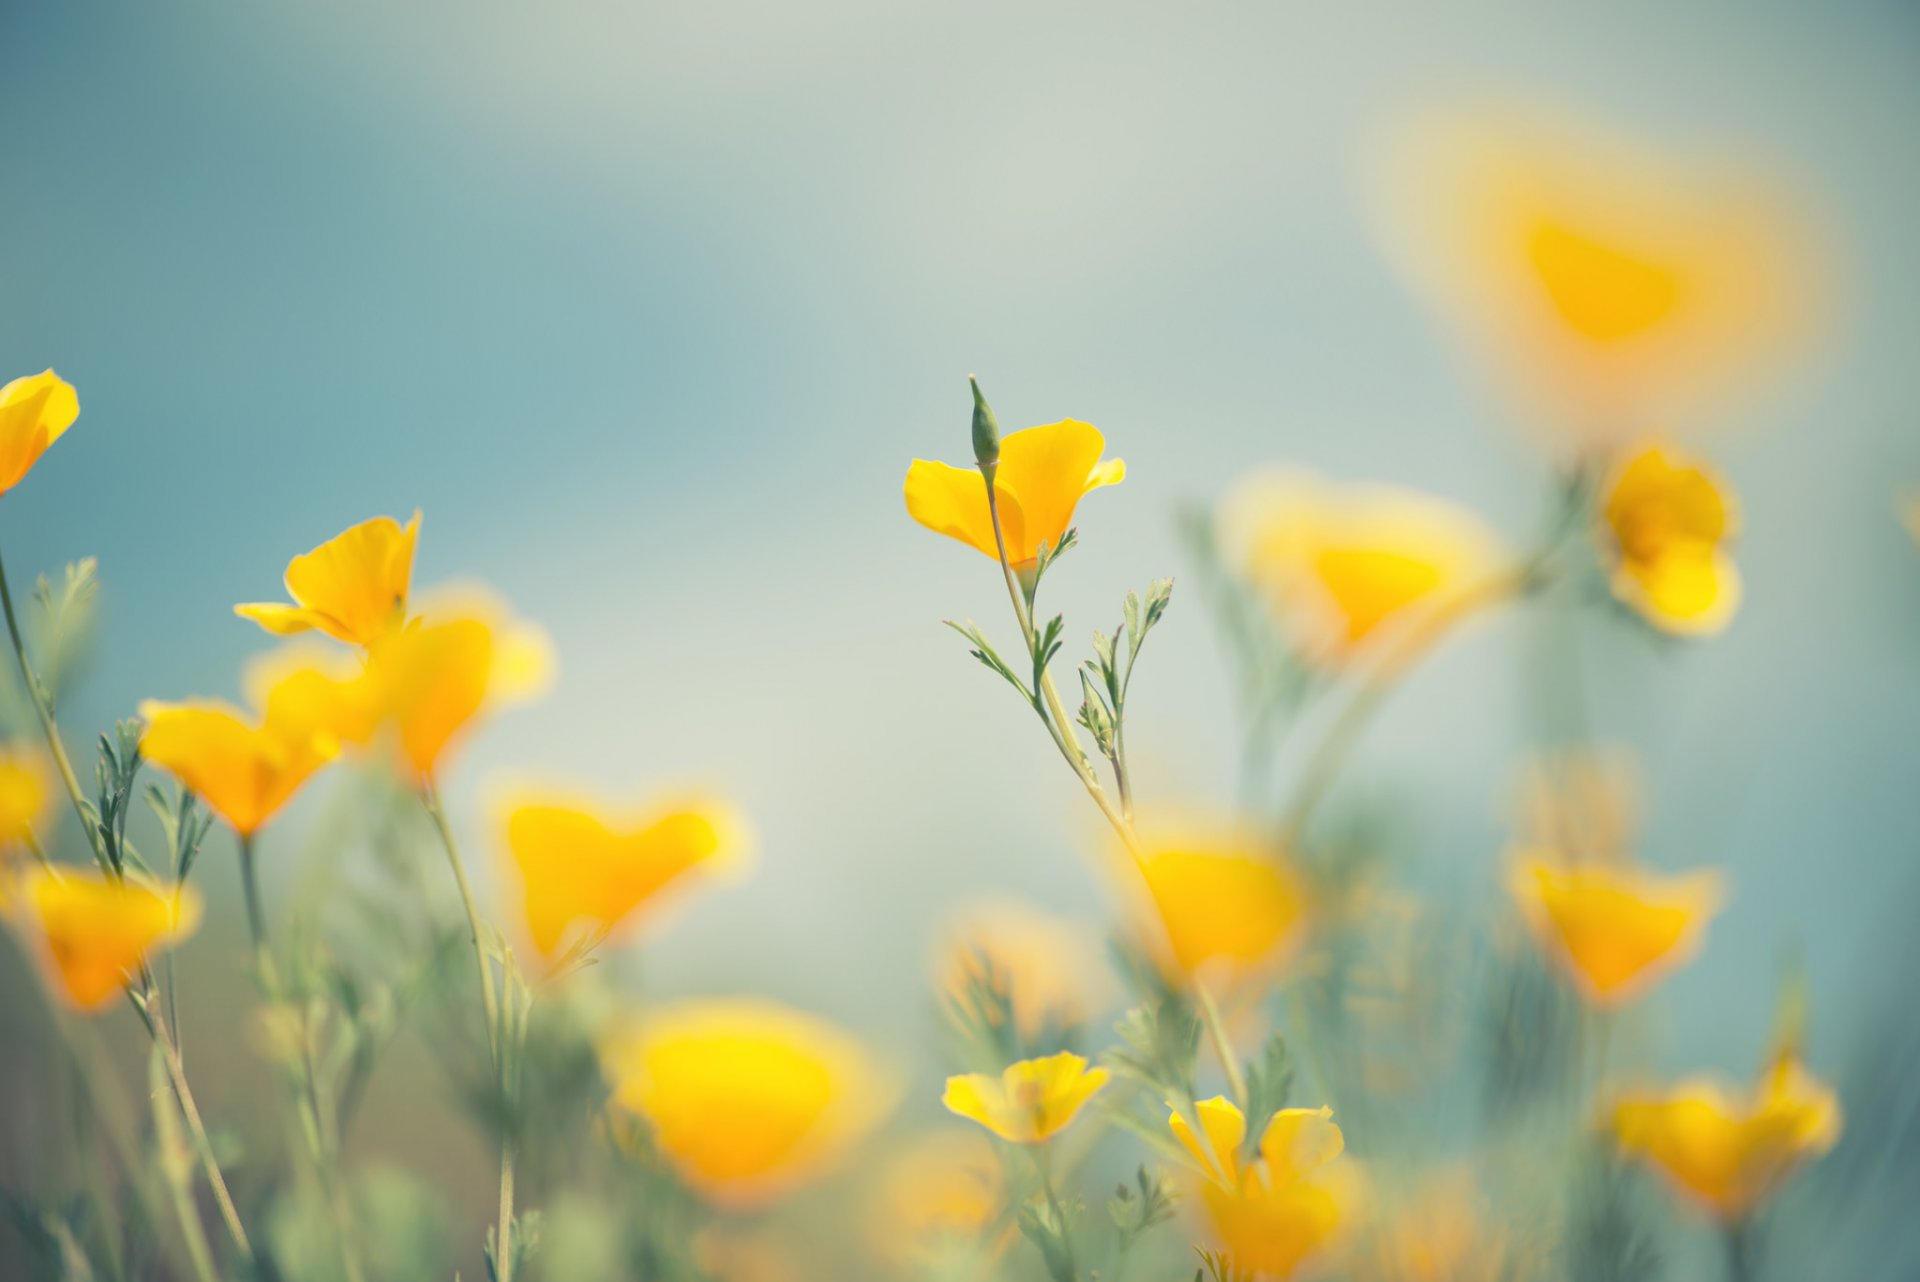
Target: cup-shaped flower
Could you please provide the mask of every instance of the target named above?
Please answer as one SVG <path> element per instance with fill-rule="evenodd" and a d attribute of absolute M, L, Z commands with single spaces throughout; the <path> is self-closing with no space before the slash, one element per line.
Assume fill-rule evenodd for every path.
<path fill-rule="evenodd" d="M 1427 614 L 1466 592 L 1481 588 L 1499 572 L 1500 543 L 1488 526 L 1469 510 L 1437 497 L 1386 485 L 1334 485 L 1298 469 L 1268 469 L 1246 476 L 1223 499 L 1216 518 L 1216 537 L 1223 554 L 1245 582 L 1274 611 L 1281 628 L 1298 652 L 1310 662 L 1336 666 L 1368 653 Z"/>
<path fill-rule="evenodd" d="M 1740 573 L 1723 546 L 1738 530 L 1738 508 L 1731 488 L 1702 462 L 1658 446 L 1647 446 L 1623 459 L 1608 481 L 1602 506 L 1602 540 L 1613 563 L 1612 590 L 1656 628 L 1678 635 L 1708 635 L 1722 630 L 1735 614 L 1741 595 Z"/>
<path fill-rule="evenodd" d="M 1000 1217 L 1006 1201 L 1004 1166 L 990 1139 L 978 1129 L 945 1128 L 921 1135 L 884 1163 L 876 1177 L 867 1221 L 869 1241 L 877 1256 L 901 1269 L 917 1271 L 947 1255 L 974 1247 Z"/>
<path fill-rule="evenodd" d="M 0 388 L 0 495 L 19 485 L 44 452 L 76 421 L 79 411 L 76 390 L 50 369 L 39 374 L 14 379 Z"/>
<path fill-rule="evenodd" d="M 1016 901 L 989 900 L 966 905 L 953 917 L 936 962 L 941 987 L 948 999 L 970 1009 L 979 1005 L 981 985 L 993 994 L 992 1009 L 975 1009 L 972 1013 L 990 1021 L 1001 1011 L 1011 1013 L 1013 1028 L 1024 1044 L 1082 1023 L 1107 995 L 1106 977 L 1097 964 L 1100 948 L 1098 935 L 1076 923 Z"/>
<path fill-rule="evenodd" d="M 202 911 L 198 893 L 186 886 L 154 888 L 136 881 L 116 879 L 90 869 L 33 867 L 24 870 L 7 912 L 31 949 L 39 956 L 50 984 L 67 1003 L 82 1011 L 96 1011 L 107 1005 L 127 984 L 145 957 L 191 935 Z"/>
<path fill-rule="evenodd" d="M 1328 1250 L 1351 1217 L 1358 1202 L 1357 1182 L 1347 1164 L 1338 1162 L 1345 1140 L 1329 1109 L 1283 1109 L 1274 1115 L 1260 1139 L 1256 1155 L 1243 1157 L 1247 1129 L 1244 1116 L 1234 1103 L 1218 1097 L 1196 1104 L 1200 1135 L 1176 1108 L 1168 1124 L 1202 1171 L 1201 1197 L 1221 1246 L 1238 1270 L 1257 1277 L 1289 1278 L 1308 1260 Z"/>
<path fill-rule="evenodd" d="M 1239 988 L 1269 977 L 1291 958 L 1305 938 L 1309 921 L 1308 891 L 1302 879 L 1283 854 L 1251 829 L 1235 824 L 1167 815 L 1146 816 L 1138 822 L 1139 859 L 1116 861 L 1115 875 L 1137 904 L 1134 914 L 1142 942 L 1170 981 Z"/>
<path fill-rule="evenodd" d="M 764 1206 L 823 1174 L 890 1109 L 895 1093 L 890 1079 L 855 1038 L 822 1019 L 761 999 L 689 1000 L 655 1010 L 638 1025 L 615 1034 L 602 1045 L 602 1058 L 616 1104 L 648 1124 L 656 1149 L 692 1189 L 714 1204 L 737 1208 Z"/>
<path fill-rule="evenodd" d="M 1092 489 L 1119 483 L 1125 476 L 1124 460 L 1101 460 L 1104 438 L 1093 426 L 1072 419 L 1014 432 L 1000 440 L 1000 456 L 993 487 L 1008 562 L 1018 568 L 1035 562 L 1042 544 L 1055 548 L 1072 522 L 1077 502 Z M 977 469 L 915 459 L 906 474 L 904 493 L 909 515 L 927 528 L 961 541 L 994 558 L 999 557 L 983 474 Z"/>
<path fill-rule="evenodd" d="M 1089 1068 L 1087 1059 L 1067 1051 L 1049 1056 L 1019 1061 L 1006 1067 L 999 1075 L 977 1073 L 948 1077 L 943 1100 L 945 1107 L 958 1116 L 972 1120 L 1011 1143 L 1042 1144 L 1067 1127 L 1091 1098 L 1109 1081 L 1109 1073 L 1104 1068 Z"/>
<path fill-rule="evenodd" d="M 1612 1129 L 1623 1150 L 1654 1165 L 1682 1194 L 1712 1216 L 1729 1222 L 1745 1218 L 1781 1186 L 1801 1163 L 1825 1153 L 1837 1142 L 1842 1126 L 1841 1108 L 1833 1091 L 1789 1055 L 1772 1063 L 1753 1087 L 1742 1092 L 1708 1076 L 1686 1080 L 1667 1092 L 1623 1098 L 1613 1110 Z"/>
<path fill-rule="evenodd" d="M 52 795 L 52 777 L 44 752 L 35 745 L 14 743 L 0 745 L 0 853 L 33 842 L 39 829 L 47 817 Z"/>
<path fill-rule="evenodd" d="M 420 518 L 418 511 L 404 527 L 391 517 L 383 516 L 361 522 L 288 562 L 284 582 L 293 603 L 256 603 L 235 605 L 235 613 L 274 633 L 284 635 L 317 630 L 347 643 L 369 648 L 404 622 Z"/>
<path fill-rule="evenodd" d="M 525 792 L 504 805 L 501 823 L 505 849 L 520 878 L 526 923 L 531 941 L 540 955 L 552 960 L 587 934 L 609 939 L 623 933 L 672 890 L 688 880 L 733 872 L 747 857 L 750 839 L 744 819 L 729 806 L 712 798 L 686 798 L 635 816 L 608 817 L 600 807 L 563 794 Z"/>
<path fill-rule="evenodd" d="M 1591 1003 L 1609 1008 L 1629 1002 L 1698 953 L 1708 924 L 1723 901 L 1723 879 L 1713 869 L 1668 876 L 1619 862 L 1567 864 L 1539 854 L 1520 857 L 1513 869 L 1509 886 L 1524 919 L 1543 951 L 1563 970 Z"/>

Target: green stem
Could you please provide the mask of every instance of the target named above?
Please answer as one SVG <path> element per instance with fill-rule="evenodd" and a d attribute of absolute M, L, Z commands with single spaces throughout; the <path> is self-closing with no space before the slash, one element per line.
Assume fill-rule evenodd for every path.
<path fill-rule="evenodd" d="M 1743 1218 L 1731 1222 L 1725 1227 L 1724 1240 L 1726 1249 L 1728 1282 L 1753 1282 L 1756 1277 L 1751 1220 Z"/>
<path fill-rule="evenodd" d="M 1041 1183 L 1044 1196 L 1056 1222 L 1070 1280 L 1077 1282 L 1079 1271 L 1074 1249 L 1071 1228 L 1053 1178 L 1048 1145 L 1043 1142 L 1030 1148 Z"/>
<path fill-rule="evenodd" d="M 171 1195 L 195 1275 L 201 1282 L 215 1282 L 216 1276 L 209 1244 L 194 1204 L 191 1183 L 192 1157 L 180 1132 L 179 1118 L 167 1101 L 166 1072 L 161 1063 L 165 1053 L 157 1042 L 150 1057 L 149 1074 L 159 1152 L 159 1165 Z"/>
<path fill-rule="evenodd" d="M 1233 1101 L 1244 1111 L 1249 1104 L 1245 1083 L 1228 1035 L 1220 1009 L 1208 987 L 1196 978 L 1193 982 L 1194 995 L 1212 1046 L 1225 1074 Z"/>

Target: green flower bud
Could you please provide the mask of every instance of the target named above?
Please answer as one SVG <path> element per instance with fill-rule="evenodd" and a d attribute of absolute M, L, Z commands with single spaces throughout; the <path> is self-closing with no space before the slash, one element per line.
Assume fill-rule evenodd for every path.
<path fill-rule="evenodd" d="M 990 479 L 999 461 L 1000 453 L 998 424 L 994 414 L 984 397 L 977 381 L 973 376 L 968 376 L 974 402 L 972 422 L 972 439 L 977 465 Z"/>

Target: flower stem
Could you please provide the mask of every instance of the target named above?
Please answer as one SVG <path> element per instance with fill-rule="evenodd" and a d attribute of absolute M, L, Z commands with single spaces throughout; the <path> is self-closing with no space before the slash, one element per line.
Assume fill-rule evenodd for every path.
<path fill-rule="evenodd" d="M 218 1209 L 229 1235 L 244 1261 L 251 1265 L 254 1258 L 253 1250 L 221 1171 L 209 1136 L 187 1080 L 183 1064 L 169 1028 L 159 1011 L 151 976 L 149 972 L 145 976 L 144 1001 L 151 1031 L 165 1071 L 188 1127 L 188 1136 L 207 1176 Z"/>
<path fill-rule="evenodd" d="M 1233 1101 L 1244 1110 L 1248 1105 L 1246 1086 L 1217 1002 L 1207 986 L 1195 977 L 1193 981 L 1193 992 L 1212 1046 L 1225 1074 Z"/>
<path fill-rule="evenodd" d="M 1049 1146 L 1044 1142 L 1030 1148 L 1040 1180 L 1044 1196 L 1051 1211 L 1057 1228 L 1067 1273 L 1067 1282 L 1077 1282 L 1079 1271 L 1075 1256 L 1070 1225 L 1062 1202 L 1058 1195 L 1053 1176 Z"/>
<path fill-rule="evenodd" d="M 159 1153 L 158 1162 L 170 1193 L 195 1275 L 199 1282 L 214 1282 L 217 1277 L 212 1260 L 211 1250 L 194 1204 L 191 1183 L 192 1156 L 180 1131 L 180 1121 L 167 1101 L 166 1072 L 161 1063 L 165 1053 L 156 1041 L 152 1049 L 149 1072 Z"/>
<path fill-rule="evenodd" d="M 1755 1276 L 1751 1219 L 1741 1218 L 1728 1223 L 1725 1228 L 1724 1239 L 1728 1264 L 1727 1269 L 1728 1282 L 1754 1282 Z"/>

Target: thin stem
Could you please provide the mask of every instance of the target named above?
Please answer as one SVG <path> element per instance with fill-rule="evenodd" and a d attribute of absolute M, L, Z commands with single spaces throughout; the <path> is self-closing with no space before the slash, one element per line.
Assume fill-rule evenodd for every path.
<path fill-rule="evenodd" d="M 1071 1231 L 1063 1205 L 1058 1195 L 1052 1173 L 1049 1148 L 1045 1142 L 1030 1148 L 1040 1179 L 1044 1195 L 1058 1227 L 1060 1241 L 1064 1251 L 1069 1277 L 1076 1280 L 1080 1277 L 1074 1250 Z"/>
<path fill-rule="evenodd" d="M 193 1200 L 191 1181 L 192 1157 L 180 1132 L 179 1119 L 166 1099 L 165 1072 L 160 1062 L 165 1055 L 157 1042 L 150 1057 L 150 1077 L 157 1137 L 160 1145 L 159 1164 L 168 1187 L 195 1275 L 202 1282 L 215 1282 L 216 1276 L 210 1247 Z"/>
<path fill-rule="evenodd" d="M 1756 1277 L 1751 1219 L 1741 1218 L 1728 1223 L 1725 1228 L 1724 1239 L 1728 1264 L 1727 1269 L 1728 1282 L 1753 1282 Z"/>
<path fill-rule="evenodd" d="M 1233 1100 L 1244 1110 L 1248 1105 L 1246 1086 L 1227 1032 L 1221 1012 L 1210 990 L 1196 978 L 1193 983 L 1193 991 L 1207 1032 L 1216 1055 L 1224 1071 Z"/>
<path fill-rule="evenodd" d="M 148 972 L 145 977 L 144 1003 L 151 1033 L 159 1050 L 165 1071 L 188 1126 L 189 1137 L 207 1176 L 216 1204 L 231 1239 L 245 1261 L 251 1265 L 254 1253 L 214 1153 L 213 1147 L 185 1074 L 184 1067 L 168 1026 L 159 1011 L 151 976 Z"/>

